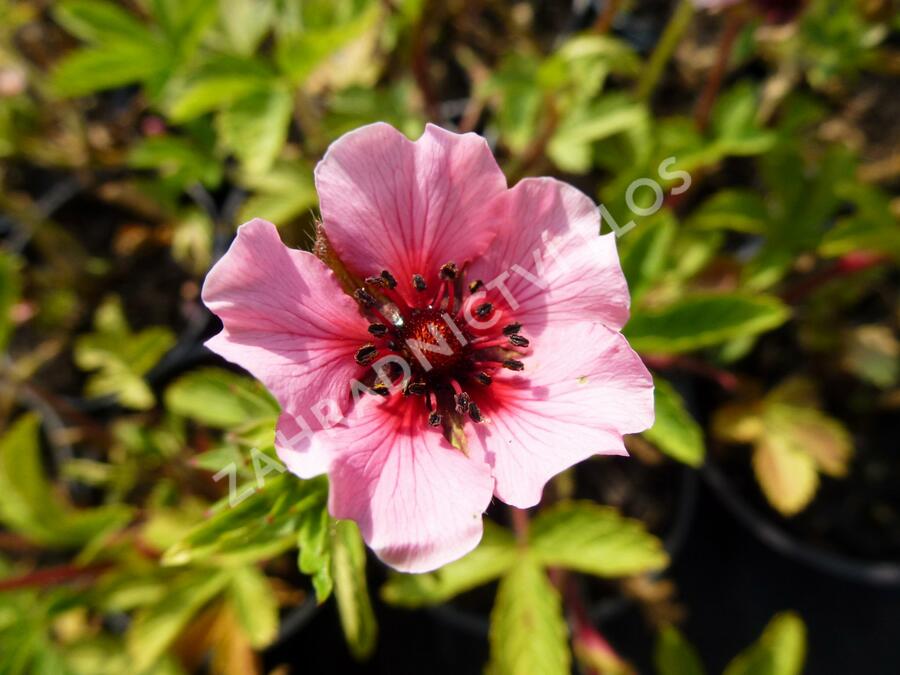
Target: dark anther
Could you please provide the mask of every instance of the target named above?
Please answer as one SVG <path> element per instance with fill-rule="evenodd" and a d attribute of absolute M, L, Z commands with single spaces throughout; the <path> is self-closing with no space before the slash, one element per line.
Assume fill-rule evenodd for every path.
<path fill-rule="evenodd" d="M 465 392 L 461 392 L 455 396 L 455 400 L 456 410 L 459 414 L 464 414 L 468 408 L 470 401 L 470 396 Z"/>
<path fill-rule="evenodd" d="M 427 287 L 426 282 L 423 276 L 419 274 L 414 274 L 412 278 L 412 283 L 416 290 L 421 292 L 426 290 Z"/>
<path fill-rule="evenodd" d="M 358 349 L 355 355 L 356 362 L 360 365 L 366 365 L 374 360 L 377 355 L 377 348 L 372 343 L 367 343 Z"/>
<path fill-rule="evenodd" d="M 481 279 L 472 281 L 469 285 L 469 291 L 474 294 L 476 292 L 485 284 Z"/>
<path fill-rule="evenodd" d="M 411 381 L 406 385 L 405 392 L 408 395 L 423 395 L 427 393 L 427 386 L 425 382 L 421 381 Z"/>
<path fill-rule="evenodd" d="M 384 324 L 378 323 L 373 323 L 368 326 L 368 332 L 377 337 L 384 336 L 387 332 L 388 328 Z"/>
<path fill-rule="evenodd" d="M 440 426 L 442 419 L 441 415 L 436 412 L 431 412 L 428 417 L 428 425 L 435 427 Z"/>
<path fill-rule="evenodd" d="M 475 314 L 479 317 L 483 318 L 489 315 L 493 309 L 493 305 L 490 303 L 484 303 L 475 308 Z"/>
<path fill-rule="evenodd" d="M 519 332 L 522 327 L 520 323 L 513 323 L 508 325 L 503 328 L 503 334 L 507 336 L 513 335 Z"/>
<path fill-rule="evenodd" d="M 521 361 L 510 359 L 503 361 L 503 367 L 514 371 L 521 371 L 524 369 L 524 365 Z"/>
<path fill-rule="evenodd" d="M 481 384 L 486 386 L 491 384 L 493 380 L 489 374 L 485 372 L 480 372 L 475 375 L 476 380 Z"/>
<path fill-rule="evenodd" d="M 468 410 L 469 414 L 471 418 L 474 422 L 479 423 L 483 421 L 483 417 L 480 409 L 475 402 L 470 402 Z"/>
<path fill-rule="evenodd" d="M 440 271 L 440 275 L 441 279 L 448 280 L 452 280 L 456 278 L 458 273 L 458 269 L 456 265 L 452 262 L 448 262 L 441 266 Z"/>
<path fill-rule="evenodd" d="M 365 284 L 371 286 L 379 288 L 387 286 L 387 281 L 380 276 L 372 276 L 365 278 Z"/>
<path fill-rule="evenodd" d="M 387 270 L 383 270 L 380 275 L 389 289 L 394 289 L 397 285 L 397 281 Z"/>
<path fill-rule="evenodd" d="M 357 300 L 361 302 L 364 306 L 369 307 L 374 307 L 377 303 L 376 299 L 367 291 L 365 289 L 359 288 L 354 291 L 354 294 Z"/>
<path fill-rule="evenodd" d="M 386 385 L 381 382 L 378 382 L 373 386 L 373 390 L 377 395 L 385 397 L 390 394 L 390 389 Z"/>
<path fill-rule="evenodd" d="M 513 334 L 509 336 L 509 340 L 513 345 L 521 347 L 528 347 L 530 343 L 528 339 L 518 334 Z"/>

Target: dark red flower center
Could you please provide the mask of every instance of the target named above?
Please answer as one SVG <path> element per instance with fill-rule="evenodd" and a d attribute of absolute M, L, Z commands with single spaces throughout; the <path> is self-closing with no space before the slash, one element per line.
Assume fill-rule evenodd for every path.
<path fill-rule="evenodd" d="M 397 290 L 398 282 L 388 270 L 366 279 L 364 288 L 357 289 L 354 294 L 370 322 L 369 331 L 374 339 L 359 348 L 354 357 L 359 365 L 372 369 L 360 379 L 377 395 L 388 396 L 396 393 L 410 399 L 410 405 L 422 405 L 423 415 L 431 426 L 458 427 L 467 419 L 477 422 L 485 420 L 477 400 L 484 401 L 498 369 L 521 371 L 525 366 L 520 359 L 528 353 L 529 340 L 521 334 L 521 325 L 508 320 L 508 310 L 502 310 L 487 300 L 481 280 L 466 285 L 465 270 L 460 271 L 454 263 L 447 263 L 441 267 L 436 288 L 429 288 L 424 275 L 414 273 L 409 281 L 415 302 L 410 302 Z"/>

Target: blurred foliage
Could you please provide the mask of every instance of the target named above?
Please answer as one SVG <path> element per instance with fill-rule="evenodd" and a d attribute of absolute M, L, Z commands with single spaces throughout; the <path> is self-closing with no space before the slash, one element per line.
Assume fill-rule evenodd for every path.
<path fill-rule="evenodd" d="M 276 222 L 287 240 L 308 246 L 316 222 L 313 168 L 332 140 L 359 125 L 383 119 L 415 138 L 427 121 L 485 134 L 511 182 L 527 175 L 558 174 L 603 203 L 603 231 L 618 230 L 621 261 L 633 296 L 627 336 L 655 373 L 657 418 L 655 427 L 629 442 L 636 462 L 665 470 L 715 461 L 755 476 L 777 519 L 814 507 L 818 487 L 851 474 L 869 451 L 854 425 L 871 413 L 900 406 L 900 299 L 897 281 L 900 240 L 897 13 L 889 0 L 813 0 L 786 25 L 771 25 L 746 2 L 714 16 L 674 2 L 669 21 L 637 22 L 642 2 L 624 3 L 611 26 L 581 3 L 428 3 L 423 0 L 0 0 L 0 376 L 0 673 L 262 673 L 260 653 L 333 595 L 350 653 L 364 659 L 376 649 L 378 628 L 367 584 L 377 578 L 385 602 L 411 608 L 441 604 L 495 581 L 488 673 L 569 673 L 573 659 L 603 675 L 631 672 L 626 660 L 575 635 L 570 651 L 564 577 L 654 580 L 669 564 L 660 523 L 641 523 L 620 509 L 574 498 L 566 474 L 553 487 L 558 499 L 537 511 L 525 536 L 488 519 L 482 544 L 468 556 L 430 574 L 401 575 L 369 569 L 357 526 L 328 515 L 326 479 L 297 480 L 277 461 L 272 438 L 279 407 L 258 382 L 215 365 L 197 349 L 208 320 L 198 296 L 203 276 L 241 222 L 257 216 Z M 727 674 L 799 674 L 805 655 L 805 628 L 794 614 L 782 614 L 726 669 Z M 702 661 L 675 627 L 660 630 L 655 659 L 660 675 L 704 673 Z M 731 48 L 715 54 L 731 19 L 739 29 Z"/>

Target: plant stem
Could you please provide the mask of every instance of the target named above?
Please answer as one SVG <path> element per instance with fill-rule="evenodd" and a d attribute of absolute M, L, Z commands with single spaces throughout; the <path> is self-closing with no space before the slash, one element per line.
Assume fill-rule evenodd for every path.
<path fill-rule="evenodd" d="M 718 45 L 716 61 L 712 71 L 707 79 L 703 90 L 695 108 L 694 118 L 697 126 L 701 131 L 705 131 L 708 126 L 712 108 L 714 104 L 729 64 L 736 40 L 746 22 L 746 18 L 742 12 L 736 10 L 729 13 L 727 21 Z"/>
<path fill-rule="evenodd" d="M 510 507 L 511 522 L 516 536 L 517 542 L 521 545 L 527 544 L 529 533 L 529 516 L 527 510 L 514 507 Z"/>
<path fill-rule="evenodd" d="M 598 16 L 594 24 L 592 29 L 595 34 L 606 34 L 611 28 L 620 4 L 620 0 L 606 0 L 603 11 Z"/>
<path fill-rule="evenodd" d="M 650 58 L 643 70 L 636 89 L 636 97 L 642 100 L 649 100 L 667 64 L 675 50 L 683 34 L 689 25 L 694 13 L 694 8 L 692 0 L 680 0 Z"/>
<path fill-rule="evenodd" d="M 84 577 L 93 577 L 112 567 L 111 563 L 103 563 L 95 565 L 80 567 L 72 565 L 65 565 L 40 569 L 33 572 L 16 577 L 0 580 L 0 592 L 32 587 L 44 587 L 58 584 Z"/>

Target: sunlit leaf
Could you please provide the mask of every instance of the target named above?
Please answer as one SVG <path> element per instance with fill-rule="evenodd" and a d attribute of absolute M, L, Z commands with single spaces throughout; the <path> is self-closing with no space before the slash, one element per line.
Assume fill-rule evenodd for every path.
<path fill-rule="evenodd" d="M 723 675 L 800 675 L 803 671 L 806 652 L 806 629 L 801 619 L 795 613 L 787 612 L 775 616 L 767 626 L 758 642 L 743 652 L 731 662 L 725 670 Z"/>
<path fill-rule="evenodd" d="M 664 568 L 668 563 L 668 557 L 660 541 L 646 530 L 640 521 L 624 518 L 614 508 L 601 506 L 587 501 L 562 502 L 540 513 L 530 525 L 530 550 L 535 559 L 548 566 L 556 566 L 604 577 L 635 575 Z"/>
<path fill-rule="evenodd" d="M 673 625 L 664 625 L 660 631 L 657 640 L 654 653 L 654 662 L 658 675 L 702 675 L 706 672 L 695 649 L 689 644 L 681 633 Z"/>
<path fill-rule="evenodd" d="M 550 582 L 545 571 L 538 562 L 528 555 L 521 555 L 501 580 L 490 621 L 490 662 L 486 672 L 492 675 L 569 675 L 571 655 L 567 643 L 567 628 L 563 616 L 559 594 Z"/>
<path fill-rule="evenodd" d="M 201 368 L 185 374 L 169 385 L 165 392 L 164 400 L 168 410 L 213 427 L 230 429 L 253 422 L 278 418 L 279 407 L 269 393 L 257 382 L 247 377 L 218 368 Z"/>
<path fill-rule="evenodd" d="M 365 565 L 366 559 L 365 547 L 357 526 L 354 522 L 343 520 L 336 522 L 333 532 L 333 542 L 332 561 L 335 596 L 345 637 L 351 652 L 357 659 L 364 659 L 371 655 L 375 647 L 377 636 L 377 627 L 367 585 Z"/>
<path fill-rule="evenodd" d="M 705 454 L 705 449 L 702 431 L 700 427 L 685 407 L 684 402 L 679 395 L 669 383 L 657 377 L 654 381 L 655 387 L 655 422 L 652 428 L 642 433 L 644 436 L 666 454 L 681 462 L 695 467 L 702 464 Z"/>

